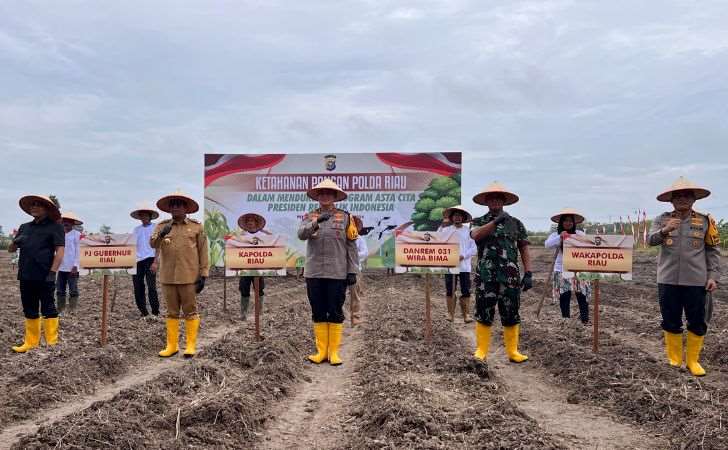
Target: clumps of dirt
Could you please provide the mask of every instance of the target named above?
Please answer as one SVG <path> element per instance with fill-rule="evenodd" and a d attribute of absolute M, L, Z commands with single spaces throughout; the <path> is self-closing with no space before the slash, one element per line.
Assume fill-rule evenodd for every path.
<path fill-rule="evenodd" d="M 255 445 L 275 403 L 289 395 L 293 386 L 304 377 L 304 356 L 310 347 L 307 304 L 286 298 L 282 302 L 270 305 L 280 336 L 259 342 L 253 340 L 247 329 L 231 332 L 203 351 L 194 359 L 180 368 L 168 371 L 148 382 L 123 391 L 109 401 L 98 402 L 85 410 L 77 412 L 60 422 L 41 428 L 35 435 L 23 438 L 14 448 L 41 448 L 58 445 L 63 448 L 83 448 L 109 446 L 117 448 L 132 447 L 175 448 L 186 447 L 249 448 Z"/>
<path fill-rule="evenodd" d="M 541 365 L 554 375 L 558 383 L 570 391 L 569 401 L 573 403 L 584 402 L 606 408 L 629 422 L 648 427 L 656 433 L 665 435 L 676 448 L 728 448 L 728 431 L 722 423 L 722 417 L 725 410 L 726 384 L 721 382 L 708 384 L 690 376 L 684 370 L 674 369 L 643 350 L 630 346 L 607 335 L 602 335 L 599 353 L 595 354 L 591 352 L 591 334 L 588 328 L 563 326 L 543 321 L 522 327 L 522 346 L 532 353 L 532 363 Z"/>
<path fill-rule="evenodd" d="M 474 362 L 471 356 L 473 349 L 466 348 L 452 324 L 436 317 L 433 323 L 433 343 L 430 348 L 424 341 L 422 309 L 412 304 L 423 300 L 415 297 L 422 287 L 413 288 L 422 281 L 417 276 L 402 275 L 402 280 L 367 296 L 367 320 L 361 325 L 364 344 L 353 359 L 355 365 L 354 408 L 347 422 L 349 441 L 344 445 L 348 448 L 414 448 L 431 449 L 456 448 L 561 448 L 539 426 L 505 399 L 501 386 L 490 379 L 487 364 Z M 404 292 L 413 292 L 413 297 L 405 296 Z"/>

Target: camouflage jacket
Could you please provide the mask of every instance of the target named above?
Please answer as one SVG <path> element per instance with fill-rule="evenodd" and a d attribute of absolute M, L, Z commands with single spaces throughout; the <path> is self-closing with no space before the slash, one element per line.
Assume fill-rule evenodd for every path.
<path fill-rule="evenodd" d="M 476 279 L 476 284 L 494 282 L 501 283 L 509 287 L 520 287 L 521 280 L 518 262 L 519 252 L 518 245 L 528 244 L 527 230 L 520 220 L 511 217 L 502 223 L 497 225 L 494 233 L 476 242 L 478 247 L 478 260 L 476 272 L 480 279 Z M 472 221 L 472 228 L 483 226 L 495 219 L 495 214 L 490 212 Z"/>

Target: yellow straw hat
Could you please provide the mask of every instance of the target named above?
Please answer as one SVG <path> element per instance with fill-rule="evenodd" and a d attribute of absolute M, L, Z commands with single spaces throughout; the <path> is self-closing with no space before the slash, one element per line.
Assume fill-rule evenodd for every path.
<path fill-rule="evenodd" d="M 157 207 L 162 211 L 169 213 L 171 213 L 169 205 L 170 202 L 175 199 L 184 201 L 186 205 L 186 213 L 189 214 L 197 212 L 199 210 L 199 206 L 197 202 L 189 196 L 179 191 L 176 192 L 163 197 L 157 201 Z"/>
<path fill-rule="evenodd" d="M 482 205 L 486 205 L 486 200 L 489 195 L 494 194 L 500 194 L 504 196 L 505 200 L 503 205 L 511 205 L 519 201 L 519 197 L 515 194 L 507 190 L 501 183 L 494 181 L 494 182 L 485 187 L 480 193 L 476 194 L 473 198 L 473 202 Z"/>
<path fill-rule="evenodd" d="M 62 213 L 61 217 L 62 221 L 69 221 L 73 222 L 74 225 L 82 225 L 83 223 L 76 215 L 76 214 L 70 211 L 64 213 Z"/>
<path fill-rule="evenodd" d="M 54 221 L 58 221 L 61 217 L 59 209 L 53 201 L 47 196 L 31 194 L 32 195 L 26 195 L 20 198 L 19 203 L 20 206 L 23 211 L 30 215 L 30 208 L 32 204 L 36 201 L 40 202 L 45 204 L 47 209 L 49 218 Z"/>
<path fill-rule="evenodd" d="M 258 214 L 252 213 L 247 213 L 240 216 L 237 221 L 239 227 L 246 231 L 251 231 L 246 229 L 245 225 L 247 221 L 252 218 L 256 221 L 256 227 L 258 231 L 264 228 L 266 224 L 266 221 L 264 217 Z"/>
<path fill-rule="evenodd" d="M 319 193 L 323 190 L 330 190 L 336 193 L 334 202 L 344 201 L 347 197 L 347 195 L 332 179 L 325 179 L 309 190 L 307 191 L 307 195 L 314 200 L 318 200 Z"/>
<path fill-rule="evenodd" d="M 570 215 L 574 216 L 576 224 L 579 224 L 585 221 L 585 217 L 574 209 L 570 208 L 564 208 L 559 212 L 555 215 L 551 217 L 551 220 L 556 223 L 558 223 L 562 215 Z"/>
<path fill-rule="evenodd" d="M 709 190 L 699 186 L 681 176 L 666 190 L 657 196 L 657 200 L 663 202 L 670 202 L 672 198 L 672 193 L 679 191 L 691 191 L 694 193 L 696 200 L 708 197 L 710 194 Z"/>
<path fill-rule="evenodd" d="M 146 202 L 142 202 L 137 208 L 130 213 L 131 217 L 137 220 L 142 220 L 139 216 L 140 213 L 145 212 L 149 213 L 151 220 L 157 219 L 159 217 L 159 213 L 156 210 L 150 203 Z"/>
<path fill-rule="evenodd" d="M 464 218 L 463 223 L 467 223 L 472 221 L 472 216 L 462 205 L 458 205 L 445 209 L 443 212 L 443 218 L 451 221 L 451 217 L 454 212 L 459 212 L 463 214 Z"/>

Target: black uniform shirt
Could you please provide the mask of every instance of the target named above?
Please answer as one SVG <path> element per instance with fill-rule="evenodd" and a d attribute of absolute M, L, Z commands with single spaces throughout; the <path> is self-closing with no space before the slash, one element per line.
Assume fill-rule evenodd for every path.
<path fill-rule="evenodd" d="M 33 221 L 22 224 L 18 230 L 17 236 L 23 235 L 23 240 L 20 246 L 20 251 L 18 267 L 18 280 L 41 281 L 46 278 L 51 268 L 55 253 L 56 247 L 65 245 L 64 227 L 47 217 L 39 223 Z"/>

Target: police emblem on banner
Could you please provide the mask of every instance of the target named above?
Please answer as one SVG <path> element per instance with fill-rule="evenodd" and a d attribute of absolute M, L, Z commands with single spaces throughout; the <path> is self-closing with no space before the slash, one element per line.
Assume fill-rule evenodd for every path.
<path fill-rule="evenodd" d="M 336 155 L 331 154 L 324 156 L 325 164 L 325 169 L 328 171 L 334 171 L 336 168 Z"/>

